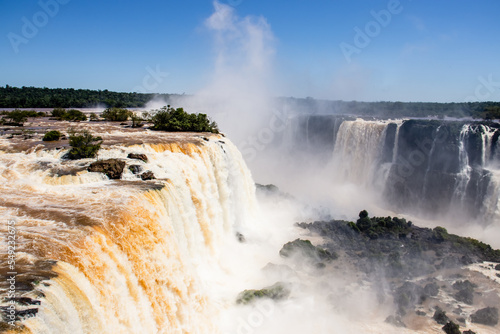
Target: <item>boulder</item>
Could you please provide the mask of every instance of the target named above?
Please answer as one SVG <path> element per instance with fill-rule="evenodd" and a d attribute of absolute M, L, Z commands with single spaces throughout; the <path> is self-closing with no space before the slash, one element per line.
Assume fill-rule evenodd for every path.
<path fill-rule="evenodd" d="M 147 158 L 146 154 L 136 153 L 129 153 L 127 157 L 127 158 L 132 159 L 142 160 L 144 162 L 148 162 L 148 158 Z"/>
<path fill-rule="evenodd" d="M 151 180 L 156 179 L 156 178 L 153 172 L 148 170 L 141 174 L 141 179 L 144 180 Z"/>
<path fill-rule="evenodd" d="M 438 307 L 436 307 L 436 310 L 433 316 L 433 319 L 439 324 L 444 325 L 448 323 L 449 321 L 449 319 L 445 311 Z"/>
<path fill-rule="evenodd" d="M 481 309 L 471 315 L 471 322 L 476 323 L 482 324 L 490 326 L 496 326 L 498 323 L 499 317 L 498 308 L 494 307 L 488 307 Z"/>
<path fill-rule="evenodd" d="M 142 172 L 142 166 L 140 165 L 131 165 L 128 167 L 130 171 L 134 174 L 138 174 Z"/>
<path fill-rule="evenodd" d="M 309 240 L 296 239 L 294 241 L 286 243 L 282 248 L 279 253 L 283 257 L 290 257 L 295 254 L 298 253 L 307 258 L 310 258 L 317 261 L 321 261 L 325 260 L 328 261 L 333 260 L 338 258 L 338 255 L 327 250 L 319 247 L 314 246 Z"/>
<path fill-rule="evenodd" d="M 238 295 L 237 300 L 237 304 L 249 304 L 257 299 L 264 298 L 269 298 L 275 300 L 279 300 L 287 298 L 290 294 L 290 290 L 281 282 L 278 282 L 273 285 L 259 290 L 245 290 Z"/>
<path fill-rule="evenodd" d="M 428 296 L 434 297 L 438 295 L 439 291 L 439 287 L 437 283 L 433 282 L 425 285 L 424 290 L 423 290 L 425 295 Z"/>
<path fill-rule="evenodd" d="M 406 326 L 403 322 L 400 316 L 389 315 L 385 320 L 385 322 L 393 325 L 397 327 L 406 327 Z"/>
<path fill-rule="evenodd" d="M 88 171 L 91 172 L 98 172 L 106 174 L 110 179 L 120 179 L 124 169 L 125 165 L 125 161 L 116 159 L 109 159 L 105 160 L 100 160 L 93 163 L 89 166 Z"/>

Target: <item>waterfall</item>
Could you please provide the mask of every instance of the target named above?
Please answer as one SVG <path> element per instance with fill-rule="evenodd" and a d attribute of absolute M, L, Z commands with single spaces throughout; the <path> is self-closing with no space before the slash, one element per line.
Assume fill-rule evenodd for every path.
<path fill-rule="evenodd" d="M 382 145 L 385 137 L 386 124 L 381 122 L 372 122 L 360 120 L 354 121 L 344 121 L 340 126 L 337 136 L 333 155 L 335 162 L 334 164 L 336 168 L 335 173 L 339 179 L 348 181 L 363 185 L 369 185 L 374 181 L 383 147 Z"/>
<path fill-rule="evenodd" d="M 464 202 L 466 198 L 466 194 L 467 186 L 471 178 L 471 173 L 472 169 L 469 163 L 469 159 L 468 154 L 466 149 L 466 145 L 465 141 L 470 130 L 470 126 L 466 124 L 461 128 L 458 144 L 459 171 L 457 174 L 457 178 L 453 194 L 453 200 L 458 202 L 460 205 L 464 205 Z M 481 151 L 485 151 L 483 147 Z"/>
<path fill-rule="evenodd" d="M 347 182 L 382 194 L 388 208 L 392 210 L 420 213 L 427 217 L 452 214 L 455 218 L 467 220 L 472 218 L 489 223 L 499 219 L 498 211 L 498 177 L 500 154 L 499 144 L 500 128 L 497 123 L 430 120 L 375 120 L 353 119 L 345 116 L 325 115 L 303 115 L 294 117 L 293 127 L 285 130 L 288 147 L 293 147 L 296 154 L 301 151 L 308 160 L 317 159 L 323 176 L 328 173 L 333 186 Z M 298 126 L 299 122 L 308 126 Z"/>
<path fill-rule="evenodd" d="M 186 135 L 174 141 L 125 146 L 119 144 L 103 148 L 99 153 L 99 159 L 119 158 L 153 172 L 156 177 L 155 181 L 142 181 L 126 168 L 121 180 L 109 180 L 104 174 L 87 172 L 85 167 L 90 161 L 62 161 L 63 150 L 44 150 L 35 148 L 29 152 L 0 152 L 0 210 L 3 218 L 15 220 L 18 240 L 16 255 L 17 285 L 16 297 L 30 298 L 41 305 L 16 303 L 17 310 L 33 309 L 36 317 L 23 317 L 22 326 L 29 333 L 215 333 L 219 332 L 218 315 L 222 301 L 208 290 L 217 272 L 227 270 L 220 261 L 225 243 L 237 243 L 235 233 L 243 233 L 257 211 L 254 183 L 240 153 L 230 141 L 220 136 L 213 135 L 207 138 Z M 148 162 L 126 158 L 129 153 L 147 154 Z M 6 262 L 6 242 L 2 246 L 2 262 Z M 7 236 L 6 224 L 1 224 L 0 231 Z M 9 306 L 5 300 L 1 306 Z"/>

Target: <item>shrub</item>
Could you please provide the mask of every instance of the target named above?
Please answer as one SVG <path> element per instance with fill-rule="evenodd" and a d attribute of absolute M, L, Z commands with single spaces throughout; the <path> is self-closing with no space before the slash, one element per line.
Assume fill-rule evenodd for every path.
<path fill-rule="evenodd" d="M 29 112 L 28 111 L 24 111 L 17 109 L 14 110 L 6 113 L 4 117 L 4 118 L 8 121 L 4 123 L 7 125 L 22 126 L 24 122 L 26 122 L 29 116 Z"/>
<path fill-rule="evenodd" d="M 61 118 L 66 112 L 66 109 L 62 108 L 54 108 L 51 113 L 52 116 L 57 118 Z"/>
<path fill-rule="evenodd" d="M 132 114 L 132 112 L 125 108 L 121 108 L 114 107 L 105 109 L 101 116 L 107 121 L 127 121 L 128 119 Z"/>
<path fill-rule="evenodd" d="M 55 130 L 54 130 L 47 132 L 42 139 L 44 141 L 58 141 L 62 135 L 59 131 Z"/>
<path fill-rule="evenodd" d="M 66 157 L 74 160 L 76 159 L 91 158 L 95 157 L 102 143 L 102 137 L 94 137 L 88 130 L 84 130 L 78 133 L 70 131 L 69 139 L 69 143 L 72 148 L 68 153 Z"/>
<path fill-rule="evenodd" d="M 438 226 L 433 229 L 433 231 L 432 236 L 434 240 L 438 241 L 436 242 L 441 242 L 447 239 L 448 237 L 448 233 L 446 229 L 440 226 Z"/>
<path fill-rule="evenodd" d="M 61 120 L 72 121 L 86 121 L 87 119 L 86 115 L 84 113 L 79 110 L 73 109 L 71 109 L 67 111 L 60 117 Z"/>
<path fill-rule="evenodd" d="M 89 117 L 89 120 L 92 121 L 99 121 L 99 117 L 94 113 L 91 113 Z"/>
<path fill-rule="evenodd" d="M 451 321 L 448 321 L 442 328 L 443 331 L 447 334 L 461 334 L 461 332 L 459 328 L 459 325 Z"/>
<path fill-rule="evenodd" d="M 209 120 L 206 114 L 191 114 L 184 111 L 183 108 L 179 108 L 175 109 L 169 106 L 167 106 L 155 111 L 151 119 L 153 123 L 152 130 L 173 131 L 182 131 L 205 132 L 219 133 L 218 127 L 216 123 Z"/>
<path fill-rule="evenodd" d="M 141 123 L 143 122 L 143 119 L 135 114 L 133 113 L 131 113 L 132 127 L 132 128 L 136 128 L 141 127 L 145 124 Z"/>

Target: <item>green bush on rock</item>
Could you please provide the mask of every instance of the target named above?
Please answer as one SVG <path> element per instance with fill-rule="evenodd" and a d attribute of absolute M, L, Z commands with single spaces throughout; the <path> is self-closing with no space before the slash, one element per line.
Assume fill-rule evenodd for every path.
<path fill-rule="evenodd" d="M 245 290 L 238 295 L 236 302 L 239 304 L 243 304 L 245 305 L 255 301 L 257 299 L 265 298 L 269 298 L 275 300 L 279 300 L 287 298 L 291 292 L 283 283 L 279 282 L 271 286 L 258 290 Z"/>
<path fill-rule="evenodd" d="M 152 130 L 171 131 L 181 131 L 204 132 L 220 133 L 216 123 L 209 120 L 206 114 L 193 114 L 185 112 L 183 108 L 174 109 L 168 105 L 158 110 L 154 111 L 151 120 L 153 124 Z"/>
<path fill-rule="evenodd" d="M 62 134 L 58 131 L 57 130 L 47 131 L 42 139 L 44 141 L 57 141 L 61 138 Z"/>
<path fill-rule="evenodd" d="M 108 108 L 103 111 L 102 116 L 106 121 L 119 121 L 121 122 L 126 121 L 133 115 L 132 112 L 125 108 L 121 108 L 113 107 L 112 108 Z"/>
<path fill-rule="evenodd" d="M 69 143 L 72 148 L 67 154 L 66 158 L 74 160 L 78 159 L 89 158 L 94 158 L 99 150 L 102 143 L 102 137 L 94 137 L 90 131 L 86 130 L 82 130 L 81 132 L 70 131 L 69 139 Z"/>
<path fill-rule="evenodd" d="M 308 240 L 297 239 L 293 241 L 285 244 L 280 251 L 280 255 L 283 257 L 289 257 L 297 253 L 302 255 L 305 257 L 318 261 L 322 261 L 324 260 L 328 261 L 339 258 L 337 254 L 329 252 L 328 250 L 320 248 L 315 246 Z"/>

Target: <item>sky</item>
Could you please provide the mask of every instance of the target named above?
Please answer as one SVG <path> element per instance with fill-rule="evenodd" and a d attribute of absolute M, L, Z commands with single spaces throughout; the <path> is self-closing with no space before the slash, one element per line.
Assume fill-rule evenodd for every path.
<path fill-rule="evenodd" d="M 94 89 L 130 92 L 196 94 L 219 80 L 238 79 L 238 89 L 244 89 L 247 76 L 258 86 L 262 84 L 271 96 L 310 97 L 333 100 L 461 102 L 468 101 L 500 101 L 500 0 L 473 1 L 457 0 L 430 1 L 404 0 L 369 1 L 351 0 L 221 0 L 142 0 L 56 0 L 22 1 L 0 0 L 0 85 Z"/>

